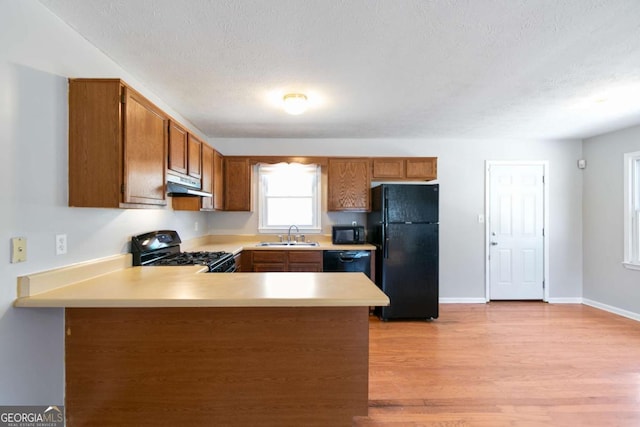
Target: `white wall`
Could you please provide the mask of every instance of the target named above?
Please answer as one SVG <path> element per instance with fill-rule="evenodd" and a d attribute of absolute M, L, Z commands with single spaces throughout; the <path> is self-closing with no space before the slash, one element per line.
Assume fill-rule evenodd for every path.
<path fill-rule="evenodd" d="M 640 126 L 631 128 L 584 140 L 583 156 L 587 161 L 587 167 L 584 172 L 583 226 L 584 246 L 584 298 L 597 305 L 603 305 L 634 313 L 640 320 L 640 271 L 635 271 L 624 268 L 622 262 L 624 257 L 623 212 L 624 207 L 623 190 L 624 173 L 623 164 L 623 155 L 627 152 L 640 151 Z"/>
<path fill-rule="evenodd" d="M 484 224 L 478 224 L 477 215 L 484 212 L 484 177 L 486 160 L 549 160 L 550 200 L 550 298 L 556 300 L 564 298 L 576 299 L 582 297 L 582 241 L 581 206 L 582 175 L 575 162 L 582 156 L 581 141 L 531 141 L 364 139 L 326 140 L 271 139 L 214 139 L 209 141 L 225 155 L 265 155 L 402 156 L 438 156 L 438 182 L 441 186 L 440 197 L 440 292 L 441 298 L 458 299 L 484 299 Z M 248 214 L 214 213 L 209 218 L 208 226 L 211 233 L 255 232 L 255 214 Z M 330 214 L 329 220 L 342 221 L 341 214 Z"/>
<path fill-rule="evenodd" d="M 67 208 L 67 77 L 122 77 L 176 118 L 183 119 L 128 74 L 36 2 L 0 0 L 0 15 L 0 152 L 3 166 L 0 170 L 0 399 L 0 405 L 17 404 L 63 404 L 63 311 L 58 309 L 14 309 L 12 303 L 16 297 L 16 280 L 18 276 L 100 257 L 127 252 L 130 236 L 162 227 L 178 229 L 185 238 L 195 237 L 194 222 L 199 220 L 203 234 L 207 217 L 200 213 L 175 212 L 170 209 L 146 210 Z M 26 263 L 9 264 L 9 239 L 16 236 L 27 237 L 28 254 Z M 54 235 L 65 232 L 68 236 L 68 254 L 55 256 Z"/>

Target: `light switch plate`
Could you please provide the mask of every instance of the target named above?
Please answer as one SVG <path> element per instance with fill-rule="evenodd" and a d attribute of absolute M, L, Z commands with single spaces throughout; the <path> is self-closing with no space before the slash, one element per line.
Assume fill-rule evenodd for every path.
<path fill-rule="evenodd" d="M 15 237 L 11 239 L 11 263 L 17 263 L 26 261 L 27 251 L 27 242 L 25 237 Z"/>

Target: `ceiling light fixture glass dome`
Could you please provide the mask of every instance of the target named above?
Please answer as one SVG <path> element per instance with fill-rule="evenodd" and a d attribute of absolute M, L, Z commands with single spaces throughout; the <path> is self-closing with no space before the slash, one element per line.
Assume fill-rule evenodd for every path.
<path fill-rule="evenodd" d="M 307 102 L 308 100 L 306 95 L 298 93 L 292 93 L 284 95 L 283 100 L 284 109 L 288 114 L 295 115 L 299 115 L 305 112 L 307 108 Z"/>

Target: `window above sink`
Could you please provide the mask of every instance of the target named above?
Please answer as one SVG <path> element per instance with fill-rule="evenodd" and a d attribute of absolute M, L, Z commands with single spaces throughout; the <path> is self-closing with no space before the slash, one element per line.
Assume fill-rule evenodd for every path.
<path fill-rule="evenodd" d="M 275 233 L 286 232 L 290 224 L 297 224 L 300 232 L 309 233 L 317 233 L 321 231 L 320 217 L 321 203 L 321 169 L 319 165 L 304 165 L 296 163 L 280 163 L 278 164 L 259 164 L 258 169 L 258 210 L 259 232 Z M 279 243 L 283 246 L 280 242 L 264 242 L 268 243 Z"/>

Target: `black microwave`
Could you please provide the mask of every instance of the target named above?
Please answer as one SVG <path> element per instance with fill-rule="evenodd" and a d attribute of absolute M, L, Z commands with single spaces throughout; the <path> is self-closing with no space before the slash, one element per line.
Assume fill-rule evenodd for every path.
<path fill-rule="evenodd" d="M 350 225 L 336 225 L 332 227 L 332 244 L 365 244 L 365 233 L 364 226 Z"/>

